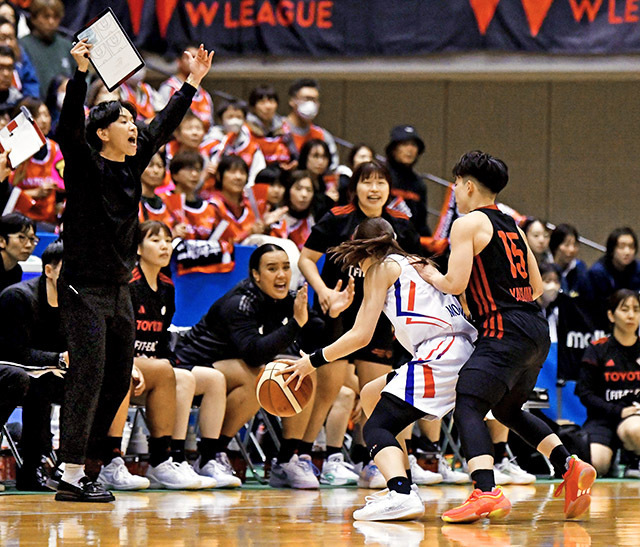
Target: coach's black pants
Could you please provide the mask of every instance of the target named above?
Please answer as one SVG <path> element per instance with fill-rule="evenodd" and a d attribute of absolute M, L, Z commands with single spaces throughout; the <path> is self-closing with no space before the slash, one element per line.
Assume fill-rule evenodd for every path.
<path fill-rule="evenodd" d="M 25 371 L 19 368 L 10 366 L 0 365 L 0 429 L 6 423 L 16 406 L 20 406 L 29 387 L 29 377 Z"/>
<path fill-rule="evenodd" d="M 83 465 L 89 444 L 96 447 L 105 436 L 129 387 L 134 355 L 135 326 L 129 285 L 98 286 L 84 286 L 73 283 L 69 284 L 62 279 L 58 282 L 61 317 L 67 339 L 70 364 L 65 380 L 65 393 L 61 416 L 61 461 Z"/>

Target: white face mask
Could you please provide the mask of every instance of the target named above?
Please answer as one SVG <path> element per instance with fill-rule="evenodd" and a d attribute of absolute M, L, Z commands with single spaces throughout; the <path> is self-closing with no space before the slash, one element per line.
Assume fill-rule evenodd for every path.
<path fill-rule="evenodd" d="M 543 293 L 540 298 L 544 307 L 546 307 L 557 299 L 560 289 L 560 284 L 553 282 L 543 282 Z"/>
<path fill-rule="evenodd" d="M 319 103 L 312 101 L 302 101 L 297 104 L 296 113 L 303 119 L 309 121 L 313 120 L 317 116 L 319 109 Z"/>
<path fill-rule="evenodd" d="M 223 125 L 226 132 L 237 133 L 239 132 L 244 122 L 241 118 L 230 118 L 223 122 Z"/>

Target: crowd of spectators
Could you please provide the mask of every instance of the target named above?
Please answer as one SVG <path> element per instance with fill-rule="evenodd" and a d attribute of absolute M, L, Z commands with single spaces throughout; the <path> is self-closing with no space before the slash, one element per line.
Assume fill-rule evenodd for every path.
<path fill-rule="evenodd" d="M 113 488 L 192 488 L 240 486 L 226 453 L 230 440 L 258 409 L 254 386 L 260 366 L 279 355 L 296 355 L 337 338 L 353 324 L 357 302 L 337 319 L 331 315 L 332 303 L 350 283 L 361 299 L 362 272 L 342 272 L 326 253 L 346 238 L 363 218 L 381 216 L 391 222 L 405 251 L 428 255 L 431 232 L 427 219 L 427 185 L 414 168 L 426 145 L 413 126 L 404 124 L 391 128 L 384 163 L 377 162 L 374 149 L 363 142 L 352 147 L 342 166 L 333 136 L 314 122 L 320 107 L 321 88 L 315 79 L 303 78 L 290 83 L 287 113 L 282 112 L 279 94 L 268 84 L 258 85 L 247 98 L 215 102 L 202 86 L 168 144 L 154 155 L 141 177 L 138 244 L 139 263 L 132 273 L 131 291 L 138 328 L 131 393 L 124 400 L 106 439 L 90 448 L 89 455 L 101 462 L 100 481 Z M 73 67 L 69 41 L 57 31 L 64 11 L 60 0 L 31 0 L 27 34 L 18 39 L 20 15 L 10 2 L 0 2 L 0 126 L 6 125 L 22 105 L 29 110 L 47 139 L 41 150 L 15 169 L 8 168 L 6 151 L 0 155 L 0 278 L 1 360 L 49 366 L 58 373 L 31 378 L 19 367 L 0 365 L 0 424 L 4 424 L 15 406 L 23 405 L 23 464 L 17 487 L 30 490 L 46 487 L 43 461 L 52 450 L 46 409 L 60 400 L 64 374 L 69 359 L 57 309 L 57 280 L 64 257 L 62 242 L 51 244 L 42 256 L 42 276 L 23 282 L 20 263 L 28 259 L 39 240 L 35 230 L 63 234 L 65 214 L 64 158 L 56 141 L 60 111 Z M 631 227 L 618 227 L 609 235 L 604 256 L 590 267 L 579 258 L 580 240 L 577 228 L 565 223 L 550 229 L 543 219 L 527 218 L 521 225 L 540 266 L 546 290 L 538 303 L 548 318 L 557 320 L 560 300 L 585 309 L 594 328 L 612 332 L 612 336 L 586 352 L 577 390 L 590 415 L 587 428 L 592 435 L 592 456 L 599 472 L 608 472 L 614 449 L 625 448 L 630 477 L 638 476 L 640 375 L 613 390 L 600 390 L 619 370 L 603 371 L 613 350 L 623 372 L 637 359 L 640 276 L 637 236 Z M 389 372 L 402 360 L 387 321 L 381 319 L 371 345 L 335 366 L 320 369 L 313 403 L 300 415 L 283 421 L 282 447 L 273 460 L 272 485 L 306 488 L 317 487 L 312 461 L 314 443 L 324 425 L 327 435 L 321 482 L 381 487 L 358 432 L 363 422 L 355 403 L 360 389 L 369 381 Z M 168 267 L 173 260 L 175 275 L 228 272 L 234 268 L 234 246 L 244 243 L 261 245 L 252 255 L 247 279 L 212 305 L 208 313 L 172 349 L 168 331 L 175 307 Z M 106 101 L 126 102 L 141 128 L 150 122 L 180 88 L 189 75 L 188 54 L 176 59 L 176 72 L 155 91 L 140 72 L 112 93 L 97 79 L 90 84 L 84 112 Z M 126 470 L 120 446 L 130 398 L 147 405 L 150 459 L 146 478 L 133 476 Z M 185 439 L 193 396 L 200 404 L 198 459 L 192 467 L 185 459 Z M 428 475 L 416 467 L 411 472 L 425 484 L 466 480 L 441 463 Z M 352 465 L 344 461 L 341 442 L 353 410 L 355 419 Z M 438 452 L 439 429 L 424 434 L 422 444 Z M 305 279 L 316 292 L 315 303 L 308 307 Z M 498 457 L 506 456 L 504 440 L 496 440 Z M 185 50 L 195 54 L 199 45 L 186 43 Z M 320 271 L 316 264 L 323 255 L 326 259 Z"/>

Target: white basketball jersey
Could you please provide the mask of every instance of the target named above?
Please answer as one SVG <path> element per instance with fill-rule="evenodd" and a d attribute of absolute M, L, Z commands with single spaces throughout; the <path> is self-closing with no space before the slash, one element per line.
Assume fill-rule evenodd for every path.
<path fill-rule="evenodd" d="M 384 308 L 384 312 L 394 327 L 396 337 L 405 349 L 415 356 L 418 346 L 430 339 L 452 335 L 462 335 L 475 342 L 478 332 L 465 318 L 461 304 L 454 296 L 444 294 L 422 279 L 419 274 L 406 257 L 398 254 L 392 254 L 387 257 L 397 262 L 402 268 L 401 274 L 387 292 Z"/>

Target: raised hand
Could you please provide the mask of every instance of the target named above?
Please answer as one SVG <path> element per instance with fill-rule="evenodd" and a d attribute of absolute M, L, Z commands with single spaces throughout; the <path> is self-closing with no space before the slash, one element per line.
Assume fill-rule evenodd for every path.
<path fill-rule="evenodd" d="M 11 150 L 7 149 L 0 153 L 0 181 L 4 181 L 11 173 L 11 168 L 10 163 L 8 157 Z"/>
<path fill-rule="evenodd" d="M 91 50 L 93 46 L 88 42 L 85 37 L 73 46 L 70 52 L 77 64 L 80 72 L 86 72 L 88 69 Z"/>
<path fill-rule="evenodd" d="M 305 283 L 298 291 L 295 298 L 294 305 L 294 318 L 300 327 L 304 326 L 308 320 L 308 287 L 307 283 Z"/>
<path fill-rule="evenodd" d="M 199 86 L 201 81 L 209 71 L 211 67 L 214 51 L 208 52 L 204 47 L 202 43 L 200 46 L 195 56 L 194 56 L 188 51 L 183 52 L 189 57 L 189 63 L 190 75 L 186 81 L 195 87 Z"/>
<path fill-rule="evenodd" d="M 353 277 L 350 277 L 346 288 L 335 295 L 331 302 L 328 312 L 330 317 L 334 318 L 336 317 L 350 306 L 353 301 L 355 290 L 355 282 Z M 341 286 L 341 281 L 339 281 L 336 290 Z"/>

